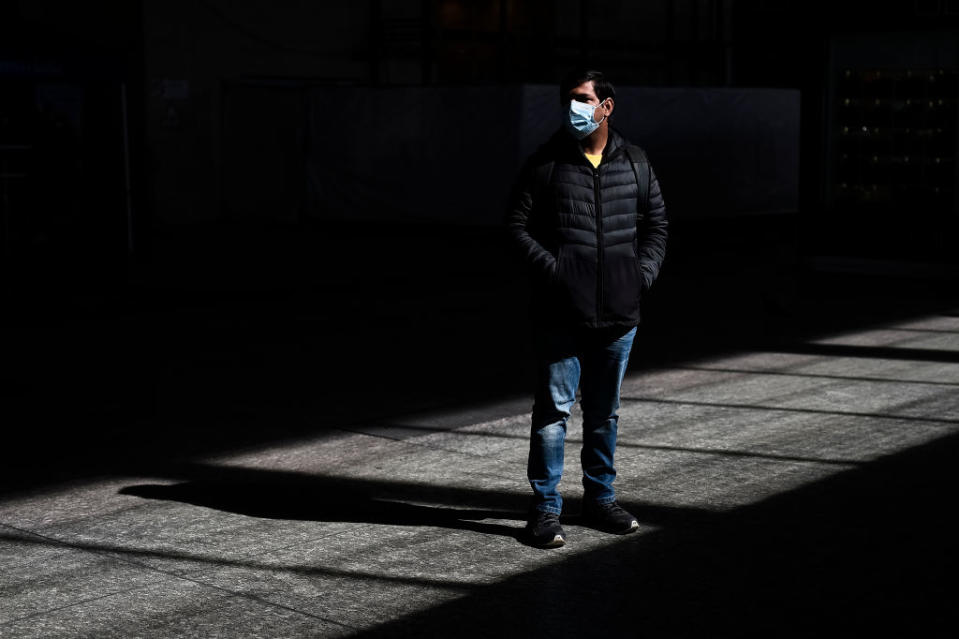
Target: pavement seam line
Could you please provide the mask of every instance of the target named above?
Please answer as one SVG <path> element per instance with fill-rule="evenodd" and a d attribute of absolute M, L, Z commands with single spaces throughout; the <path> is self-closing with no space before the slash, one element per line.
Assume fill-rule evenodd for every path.
<path fill-rule="evenodd" d="M 632 396 L 620 398 L 622 402 L 637 403 L 656 403 L 679 404 L 720 408 L 771 411 L 807 413 L 889 420 L 915 421 L 959 425 L 959 419 L 952 419 L 928 417 L 861 412 L 855 411 L 839 411 L 820 409 L 783 406 L 772 406 L 760 404 L 741 404 L 670 399 L 653 397 Z"/>
<path fill-rule="evenodd" d="M 109 598 L 121 594 L 131 593 L 139 590 L 143 590 L 160 582 L 153 582 L 151 583 L 133 587 L 128 589 L 111 592 L 100 596 L 83 599 L 64 605 L 50 609 L 30 613 L 21 617 L 14 618 L 0 623 L 0 627 L 7 626 L 19 622 L 33 618 L 54 613 L 85 604 Z M 82 551 L 82 549 L 76 549 Z"/>
<path fill-rule="evenodd" d="M 770 370 L 766 371 L 762 370 L 687 366 L 688 367 L 676 367 L 681 370 L 738 373 L 763 376 L 806 377 L 853 381 L 878 382 L 900 384 L 951 386 L 959 386 L 959 382 L 948 382 L 928 380 L 898 379 L 871 377 L 860 377 L 837 375 L 793 372 Z"/>
<path fill-rule="evenodd" d="M 128 512 L 149 506 L 149 502 L 145 503 L 140 503 L 127 506 L 116 509 L 109 512 L 110 515 Z M 72 524 L 79 523 L 102 517 L 102 513 L 101 515 L 86 515 L 67 520 L 63 522 L 59 522 L 55 525 Z M 24 530 L 0 522 L 0 525 L 7 525 L 13 529 L 23 532 Z M 31 533 L 35 535 L 40 533 Z"/>
<path fill-rule="evenodd" d="M 412 437 L 408 439 L 402 439 L 382 434 L 371 433 L 357 430 L 353 430 L 343 427 L 333 427 L 334 429 L 353 434 L 364 435 L 396 442 L 408 443 L 415 446 L 443 452 L 455 453 L 492 461 L 508 465 L 512 465 L 515 462 L 510 462 L 497 457 L 475 453 L 466 452 L 441 446 L 425 443 L 415 441 L 418 437 Z M 449 429 L 445 430 L 431 431 L 433 432 L 452 433 L 459 429 Z"/>
<path fill-rule="evenodd" d="M 142 566 L 139 562 L 123 559 L 128 556 L 148 555 L 189 562 L 204 562 L 209 564 L 216 563 L 216 558 L 201 555 L 175 554 L 154 550 L 127 549 L 120 547 L 99 546 L 92 543 L 81 543 L 56 540 L 56 543 L 46 545 L 62 549 L 104 553 L 112 559 Z M 219 560 L 221 566 L 233 566 L 278 572 L 299 573 L 321 572 L 332 577 L 338 577 L 421 583 L 424 582 L 413 577 L 398 577 L 323 567 L 308 568 L 288 565 L 250 565 L 251 557 L 243 560 Z M 456 591 L 469 590 L 472 584 L 460 582 L 443 582 L 435 580 L 428 580 L 429 585 L 444 589 Z M 146 565 L 154 571 L 163 572 L 172 576 L 182 577 L 189 573 L 171 573 Z M 26 543 L 38 544 L 42 542 L 32 540 Z M 193 574 L 204 574 L 203 570 L 193 572 Z M 43 539 L 47 539 L 39 535 L 31 535 Z M 359 528 L 350 528 L 351 532 Z"/>
<path fill-rule="evenodd" d="M 34 532 L 3 524 L 7 527 L 23 534 L 44 539 L 53 545 L 70 548 L 79 552 L 91 554 L 141 568 L 156 573 L 195 584 L 203 588 L 208 588 L 234 596 L 258 602 L 269 607 L 279 608 L 341 627 L 346 629 L 355 631 L 362 629 L 301 610 L 248 593 L 238 592 L 219 586 L 202 582 L 184 575 L 180 575 L 160 569 L 138 561 L 111 554 L 107 551 L 85 548 Z M 115 592 L 102 596 L 76 602 L 55 609 L 33 613 L 22 618 L 11 620 L 0 625 L 5 625 L 35 616 L 63 610 L 71 607 L 125 593 L 143 589 L 157 583 L 153 583 Z"/>
<path fill-rule="evenodd" d="M 617 449 L 622 448 L 626 449 L 633 448 L 637 449 L 666 450 L 683 453 L 762 458 L 779 461 L 850 466 L 862 465 L 865 460 L 843 459 L 829 459 L 805 458 L 783 455 L 731 449 L 727 450 L 719 449 L 709 449 L 675 446 L 667 444 L 635 442 L 624 439 L 617 442 Z M 526 441 L 526 436 L 516 436 L 507 434 L 486 432 L 470 432 L 469 435 L 480 437 L 522 440 Z M 583 445 L 583 437 L 567 436 L 564 441 L 572 446 Z M 625 426 L 622 421 L 620 433 L 626 433 L 630 427 L 629 420 L 625 420 Z M 684 424 L 686 419 L 678 419 L 674 421 L 664 422 L 671 426 Z M 403 424 L 402 428 L 415 429 L 419 427 Z M 497 458 L 489 458 L 507 464 L 511 463 Z M 441 448 L 445 451 L 450 449 Z"/>
<path fill-rule="evenodd" d="M 36 612 L 2 622 L 0 626 L 4 626 L 38 616 L 56 612 L 87 603 L 104 599 L 120 594 L 132 592 L 150 587 L 158 582 L 132 587 L 128 589 L 114 591 L 100 596 L 83 599 L 61 606 L 46 610 Z M 92 554 L 103 557 L 103 553 L 75 546 L 66 542 L 49 537 L 0 522 L 0 526 L 10 529 L 30 537 L 36 537 L 51 542 L 51 545 L 83 553 Z M 127 563 L 120 558 L 106 557 L 122 563 Z"/>

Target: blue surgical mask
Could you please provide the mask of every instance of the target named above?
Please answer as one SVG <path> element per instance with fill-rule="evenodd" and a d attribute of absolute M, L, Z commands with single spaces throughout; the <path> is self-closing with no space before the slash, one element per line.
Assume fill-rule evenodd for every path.
<path fill-rule="evenodd" d="M 566 122 L 566 127 L 578 140 L 582 140 L 597 129 L 602 121 L 596 122 L 593 117 L 595 109 L 602 104 L 594 105 L 571 100 Z M 605 114 L 602 119 L 605 120 Z"/>

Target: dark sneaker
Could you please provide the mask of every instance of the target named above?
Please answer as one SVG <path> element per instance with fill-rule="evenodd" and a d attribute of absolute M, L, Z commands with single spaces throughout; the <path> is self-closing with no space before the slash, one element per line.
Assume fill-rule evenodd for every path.
<path fill-rule="evenodd" d="M 586 525 L 595 527 L 606 532 L 617 534 L 624 534 L 636 531 L 639 527 L 638 520 L 614 501 L 609 503 L 601 504 L 593 502 L 584 502 L 582 520 Z"/>
<path fill-rule="evenodd" d="M 565 545 L 565 534 L 560 524 L 558 515 L 540 510 L 534 510 L 531 514 L 526 528 L 526 532 L 531 543 L 537 547 L 550 548 L 559 547 Z"/>

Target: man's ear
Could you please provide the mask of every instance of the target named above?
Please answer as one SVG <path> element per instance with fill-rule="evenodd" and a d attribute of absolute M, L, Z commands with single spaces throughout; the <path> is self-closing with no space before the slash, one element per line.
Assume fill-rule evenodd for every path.
<path fill-rule="evenodd" d="M 608 98 L 606 102 L 607 113 L 607 117 L 611 116 L 612 115 L 615 104 L 614 100 L 612 98 Z"/>

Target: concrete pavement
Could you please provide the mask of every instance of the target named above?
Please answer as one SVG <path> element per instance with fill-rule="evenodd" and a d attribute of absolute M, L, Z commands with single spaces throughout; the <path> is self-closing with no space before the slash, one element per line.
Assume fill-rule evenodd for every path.
<path fill-rule="evenodd" d="M 957 482 L 954 467 L 959 444 L 959 314 L 947 311 L 789 342 L 770 350 L 748 350 L 631 371 L 623 385 L 617 483 L 620 500 L 642 520 L 639 534 L 612 537 L 577 524 L 579 404 L 570 423 L 565 487 L 569 545 L 549 552 L 528 547 L 519 540 L 528 490 L 524 478 L 529 401 L 522 393 L 445 409 L 326 423 L 321 430 L 221 453 L 188 454 L 131 472 L 94 474 L 12 492 L 0 500 L 0 637 L 127 637 L 620 636 L 867 636 L 881 629 L 935 637 L 944 623 L 956 623 L 956 550 L 951 519 Z"/>

